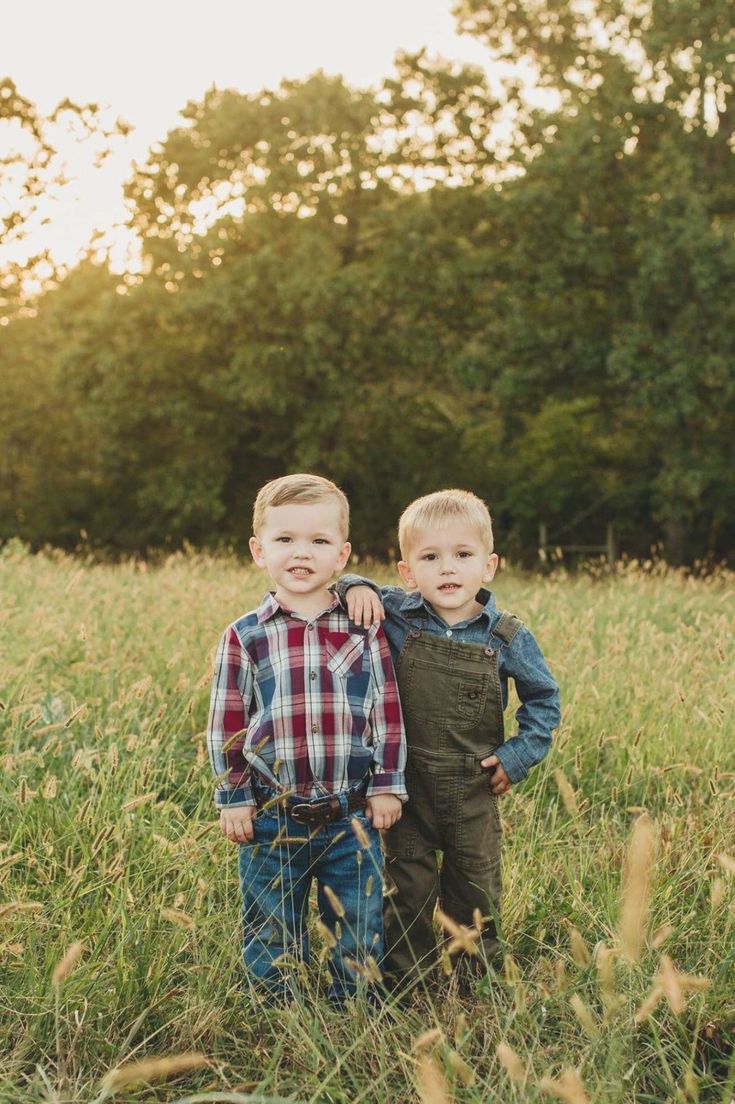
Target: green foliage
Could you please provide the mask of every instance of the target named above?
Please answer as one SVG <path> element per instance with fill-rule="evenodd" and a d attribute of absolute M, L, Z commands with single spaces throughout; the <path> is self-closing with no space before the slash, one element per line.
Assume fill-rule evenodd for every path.
<path fill-rule="evenodd" d="M 539 521 L 570 543 L 600 543 L 607 523 L 614 523 L 624 549 L 637 555 L 661 540 L 672 561 L 732 555 L 735 540 L 732 480 L 735 403 L 733 98 L 728 66 L 733 42 L 724 0 L 712 4 L 606 3 L 482 4 L 464 0 L 454 6 L 460 27 L 482 38 L 498 60 L 527 61 L 556 98 L 552 107 L 531 109 L 514 75 L 494 97 L 480 72 L 419 53 L 398 55 L 395 74 L 374 90 L 358 90 L 322 73 L 254 95 L 211 89 L 153 151 L 127 185 L 132 224 L 140 236 L 147 275 L 118 289 L 104 271 L 86 264 L 38 303 L 36 318 L 19 318 L 1 333 L 0 536 L 74 545 L 82 528 L 93 545 L 125 552 L 188 542 L 245 546 L 250 500 L 265 478 L 312 467 L 340 481 L 354 502 L 354 546 L 366 553 L 393 547 L 396 517 L 411 496 L 455 483 L 482 493 L 498 517 L 501 546 L 533 559 Z"/>

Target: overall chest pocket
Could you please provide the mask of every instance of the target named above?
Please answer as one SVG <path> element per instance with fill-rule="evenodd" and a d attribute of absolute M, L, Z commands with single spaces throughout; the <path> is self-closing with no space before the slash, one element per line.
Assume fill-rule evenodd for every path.
<path fill-rule="evenodd" d="M 484 673 L 470 674 L 463 672 L 457 680 L 456 705 L 457 715 L 464 720 L 475 723 L 479 721 L 484 712 L 487 699 L 489 683 L 488 675 Z"/>
<path fill-rule="evenodd" d="M 365 638 L 359 635 L 333 631 L 326 634 L 324 643 L 327 660 L 327 667 L 330 672 L 341 677 L 361 675 L 364 671 L 366 658 L 365 649 Z"/>
<path fill-rule="evenodd" d="M 406 718 L 442 725 L 462 728 L 475 726 L 482 720 L 488 696 L 489 684 L 489 674 L 481 669 L 474 671 L 464 667 L 452 669 L 451 665 L 412 657 L 399 664 L 398 677 L 401 700 Z"/>

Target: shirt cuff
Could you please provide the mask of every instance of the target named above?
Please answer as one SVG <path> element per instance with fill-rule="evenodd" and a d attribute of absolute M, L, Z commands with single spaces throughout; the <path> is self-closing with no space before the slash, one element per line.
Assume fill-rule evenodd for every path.
<path fill-rule="evenodd" d="M 397 796 L 404 803 L 409 799 L 405 786 L 404 771 L 376 771 L 372 776 L 366 792 L 367 797 L 389 794 Z"/>
<path fill-rule="evenodd" d="M 257 804 L 250 786 L 243 786 L 235 789 L 225 790 L 217 790 L 215 794 L 215 803 L 218 808 L 225 808 L 249 806 L 254 806 Z"/>
<path fill-rule="evenodd" d="M 497 757 L 506 774 L 512 783 L 516 783 L 524 779 L 528 776 L 528 769 L 513 748 L 506 743 L 495 749 L 494 753 Z"/>

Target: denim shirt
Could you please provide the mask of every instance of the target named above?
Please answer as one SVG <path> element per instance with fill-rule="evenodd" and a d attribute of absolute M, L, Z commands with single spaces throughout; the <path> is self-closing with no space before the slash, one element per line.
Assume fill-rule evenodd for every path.
<path fill-rule="evenodd" d="M 365 578 L 352 574 L 344 574 L 334 586 L 341 600 L 351 586 L 368 585 L 382 598 L 386 616 L 384 628 L 396 664 L 408 634 L 412 629 L 484 647 L 491 646 L 498 652 L 498 668 L 501 686 L 503 710 L 507 706 L 508 678 L 513 678 L 521 705 L 515 714 L 518 725 L 518 732 L 494 752 L 512 783 L 516 783 L 526 777 L 531 767 L 542 760 L 549 750 L 553 730 L 558 727 L 560 719 L 559 688 L 532 633 L 523 625 L 509 645 L 491 634 L 500 617 L 493 593 L 483 588 L 477 593 L 477 600 L 484 608 L 472 617 L 450 626 L 440 617 L 418 591 L 408 593 L 396 585 L 380 587 Z"/>

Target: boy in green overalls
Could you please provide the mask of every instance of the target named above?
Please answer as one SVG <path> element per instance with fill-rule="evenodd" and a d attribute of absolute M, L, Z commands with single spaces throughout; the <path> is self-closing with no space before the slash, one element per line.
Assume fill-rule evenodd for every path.
<path fill-rule="evenodd" d="M 497 610 L 493 596 L 487 588 L 497 569 L 490 515 L 484 502 L 468 491 L 446 490 L 425 496 L 408 505 L 399 522 L 400 574 L 410 591 L 397 587 L 379 587 L 356 575 L 343 575 L 336 586 L 354 622 L 367 626 L 382 617 L 395 663 L 408 743 L 406 782 L 409 798 L 400 821 L 383 834 L 388 873 L 396 892 L 385 902 L 386 978 L 399 987 L 420 977 L 437 962 L 433 918 L 436 904 L 457 923 L 472 927 L 478 908 L 483 917 L 499 917 L 501 898 L 501 828 L 497 799 L 545 756 L 560 716 L 558 687 L 531 632 L 514 615 Z M 508 677 L 513 678 L 521 705 L 517 712 L 518 732 L 505 742 L 503 722 Z M 479 961 L 498 964 L 500 947 L 493 919 L 482 930 Z"/>

